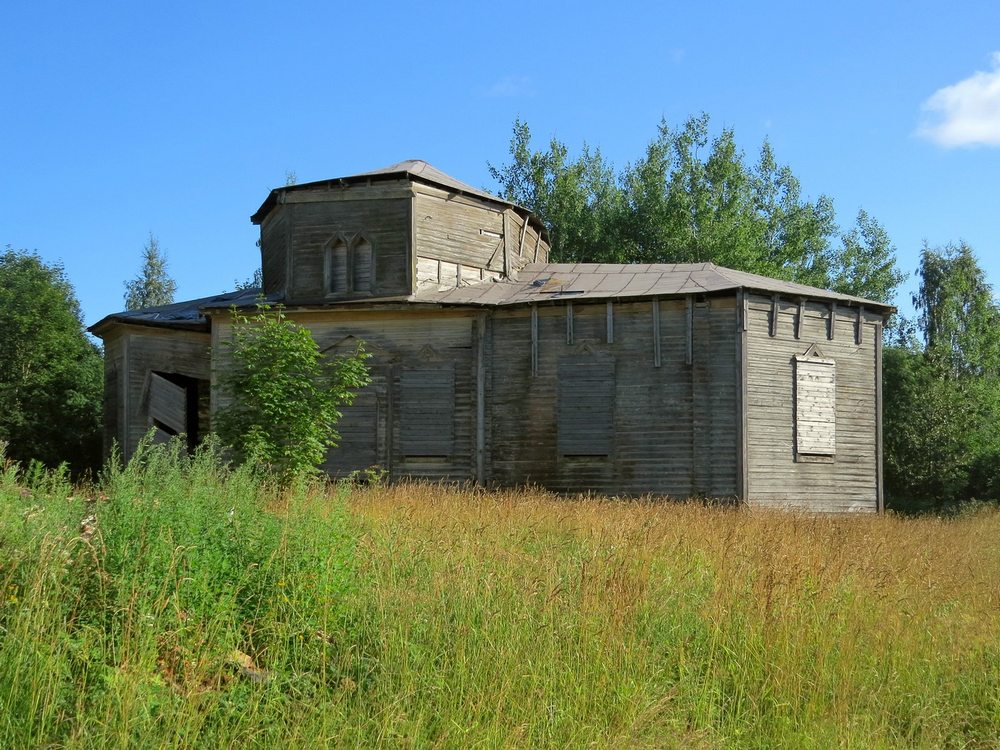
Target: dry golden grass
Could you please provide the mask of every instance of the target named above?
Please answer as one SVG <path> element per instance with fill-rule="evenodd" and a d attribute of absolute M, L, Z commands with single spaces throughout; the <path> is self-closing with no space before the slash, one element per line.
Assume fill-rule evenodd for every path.
<path fill-rule="evenodd" d="M 359 552 L 363 580 L 382 624 L 391 624 L 386 643 L 418 645 L 422 651 L 415 663 L 400 649 L 397 679 L 412 679 L 416 691 L 432 668 L 439 685 L 419 698 L 396 696 L 404 717 L 422 709 L 456 718 L 453 728 L 437 726 L 428 741 L 472 726 L 516 744 L 753 745 L 956 746 L 995 746 L 1000 718 L 1000 515 L 995 512 L 955 520 L 865 516 L 823 516 L 642 501 L 558 498 L 540 491 L 485 492 L 415 484 L 360 491 L 349 498 L 350 512 L 362 531 Z M 426 661 L 425 648 L 434 651 L 433 668 Z"/>

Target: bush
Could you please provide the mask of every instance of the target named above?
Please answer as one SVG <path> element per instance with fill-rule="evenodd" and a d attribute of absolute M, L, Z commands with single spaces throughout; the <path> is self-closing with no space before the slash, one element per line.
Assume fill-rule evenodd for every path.
<path fill-rule="evenodd" d="M 231 355 L 231 366 L 220 376 L 220 382 L 230 401 L 218 411 L 217 432 L 241 462 L 262 463 L 286 483 L 295 475 L 316 470 L 324 460 L 328 449 L 340 443 L 335 425 L 342 415 L 340 406 L 351 403 L 356 391 L 371 382 L 365 361 L 369 356 L 360 345 L 355 353 L 326 361 L 308 329 L 286 318 L 283 308 L 259 304 L 256 316 L 248 317 L 232 308 L 234 322 L 231 341 L 226 343 Z"/>

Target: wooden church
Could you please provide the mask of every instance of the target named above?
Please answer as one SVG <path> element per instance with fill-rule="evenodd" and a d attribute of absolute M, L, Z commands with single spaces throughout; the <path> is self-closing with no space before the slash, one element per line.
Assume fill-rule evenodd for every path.
<path fill-rule="evenodd" d="M 824 511 L 877 511 L 882 509 L 881 410 L 881 327 L 892 308 L 880 303 L 707 264 L 626 265 L 549 263 L 546 229 L 531 212 L 452 178 L 422 161 L 406 161 L 371 173 L 274 189 L 250 219 L 259 226 L 264 295 L 309 329 L 325 353 L 352 351 L 360 340 L 370 352 L 373 381 L 344 412 L 341 446 L 329 452 L 326 469 L 335 476 L 378 464 L 394 479 L 409 477 L 509 486 L 530 483 L 565 492 L 726 498 L 755 505 L 795 506 Z M 231 325 L 231 306 L 254 309 L 258 289 L 107 316 L 91 328 L 105 343 L 105 434 L 128 456 L 151 427 L 162 437 L 184 433 L 192 446 L 210 430 L 218 396 L 213 387 Z"/>

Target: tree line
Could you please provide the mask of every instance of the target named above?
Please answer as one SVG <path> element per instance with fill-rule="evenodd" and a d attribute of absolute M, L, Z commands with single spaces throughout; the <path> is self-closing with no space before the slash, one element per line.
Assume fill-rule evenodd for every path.
<path fill-rule="evenodd" d="M 585 143 L 575 157 L 557 138 L 536 149 L 527 122 L 515 120 L 507 161 L 488 165 L 502 197 L 534 211 L 549 229 L 552 262 L 665 263 L 706 262 L 891 303 L 906 275 L 897 267 L 896 252 L 884 227 L 862 208 L 847 227 L 840 226 L 830 197 L 807 198 L 790 166 L 780 164 L 767 140 L 749 162 L 730 127 L 711 137 L 710 119 L 700 114 L 674 130 L 663 121 L 637 160 L 618 169 Z M 888 507 L 904 510 L 939 510 L 969 501 L 1000 499 L 1000 310 L 972 249 L 961 242 L 938 248 L 924 247 L 920 257 L 914 319 L 895 316 L 886 327 L 883 368 L 885 482 Z M 62 266 L 46 264 L 37 254 L 8 248 L 0 257 L 0 338 L 5 356 L 0 363 L 0 435 L 10 457 L 23 462 L 35 459 L 51 466 L 64 461 L 77 472 L 98 466 L 100 457 L 102 370 L 100 350 L 85 334 L 78 303 Z M 141 273 L 125 283 L 125 308 L 131 309 L 172 303 L 177 286 L 166 271 L 166 257 L 152 233 L 144 249 Z"/>

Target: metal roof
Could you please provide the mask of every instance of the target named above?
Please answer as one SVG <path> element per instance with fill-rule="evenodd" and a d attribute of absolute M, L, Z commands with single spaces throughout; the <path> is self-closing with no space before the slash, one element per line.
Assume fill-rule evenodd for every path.
<path fill-rule="evenodd" d="M 895 311 L 894 307 L 884 303 L 810 286 L 721 267 L 711 263 L 683 264 L 534 264 L 527 264 L 517 275 L 516 280 L 485 281 L 445 290 L 423 289 L 410 297 L 368 298 L 309 304 L 310 308 L 339 307 L 379 304 L 422 304 L 493 307 L 538 303 L 581 300 L 618 300 L 659 296 L 664 297 L 732 292 L 742 289 L 791 297 L 834 301 L 888 313 Z M 184 302 L 109 315 L 88 329 L 95 333 L 112 322 L 208 331 L 209 323 L 205 311 L 232 307 L 252 307 L 260 298 L 260 289 L 252 288 Z M 271 295 L 264 300 L 269 303 L 282 303 L 281 295 Z"/>
<path fill-rule="evenodd" d="M 451 305 L 501 306 L 563 300 L 592 299 L 608 299 L 714 293 L 746 289 L 772 294 L 835 301 L 891 312 L 895 309 L 891 305 L 815 287 L 725 268 L 709 263 L 687 264 L 535 264 L 527 264 L 517 275 L 516 280 L 477 283 L 452 289 L 419 291 L 411 300 L 418 302 Z"/>
<path fill-rule="evenodd" d="M 273 189 L 260 207 L 251 218 L 252 223 L 259 224 L 278 202 L 279 195 L 290 192 L 326 189 L 363 182 L 373 179 L 390 179 L 407 178 L 446 188 L 454 192 L 469 195 L 518 209 L 529 215 L 535 224 L 544 230 L 542 223 L 528 209 L 461 181 L 449 175 L 423 160 L 405 160 L 382 168 L 347 176 L 281 187 Z"/>

